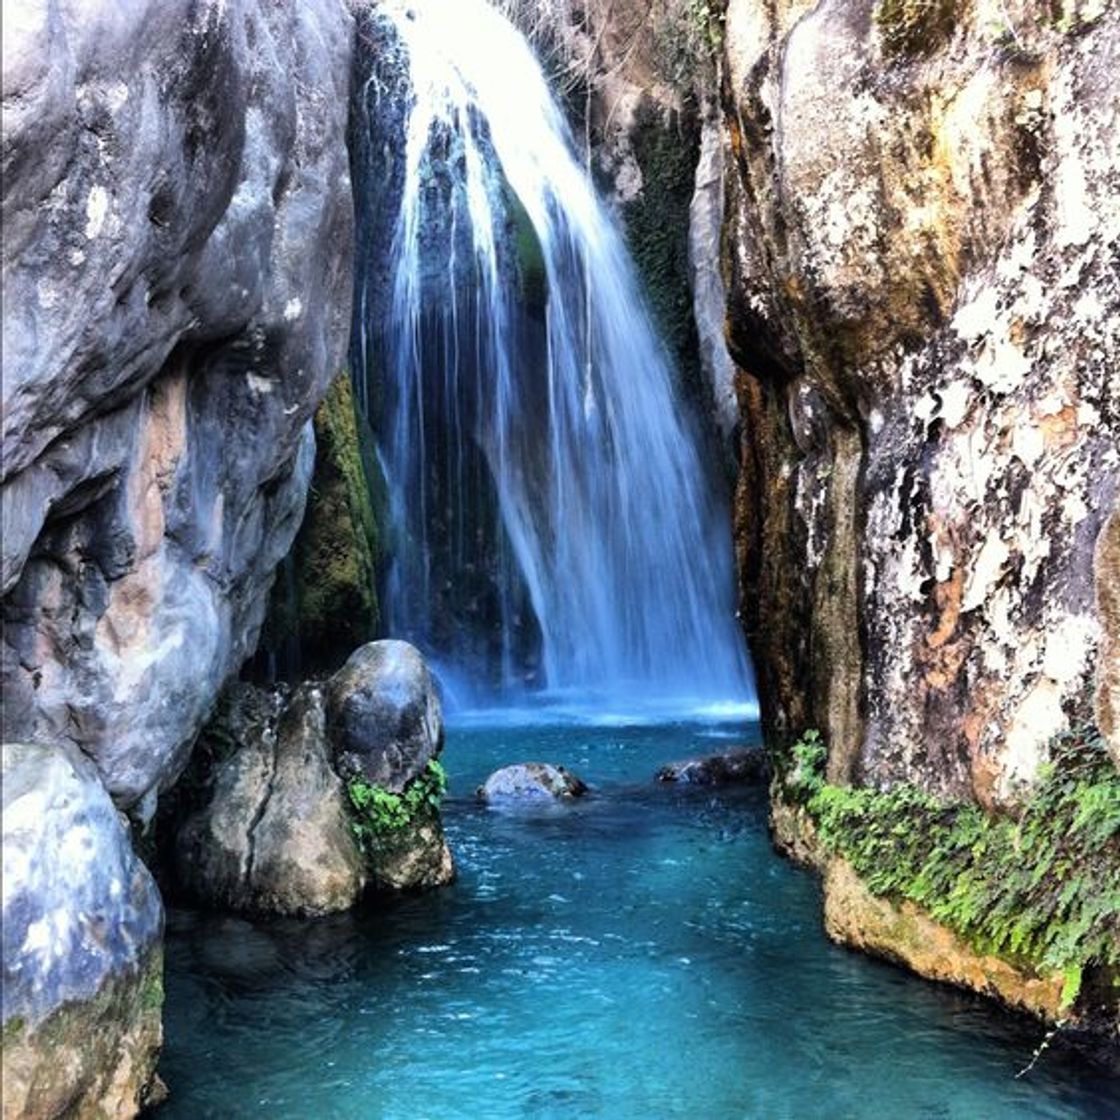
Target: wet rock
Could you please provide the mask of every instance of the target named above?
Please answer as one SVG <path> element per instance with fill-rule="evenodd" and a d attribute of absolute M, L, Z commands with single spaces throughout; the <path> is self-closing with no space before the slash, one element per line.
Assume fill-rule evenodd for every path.
<path fill-rule="evenodd" d="M 588 788 L 582 780 L 561 766 L 539 763 L 523 763 L 505 767 L 492 774 L 478 791 L 478 798 L 491 804 L 507 801 L 520 801 L 524 802 L 566 800 L 583 796 Z"/>
<path fill-rule="evenodd" d="M 4 169 L 2 547 L 4 737 L 74 743 L 94 758 L 113 799 L 144 817 L 179 772 L 222 684 L 253 651 L 276 565 L 288 551 L 301 519 L 313 457 L 310 417 L 341 364 L 350 321 L 352 215 L 345 136 L 353 23 L 344 5 L 328 0 L 287 3 L 194 4 L 189 0 L 89 0 L 81 4 L 26 4 L 4 27 Z"/>
<path fill-rule="evenodd" d="M 128 831 L 90 761 L 72 746 L 3 745 L 3 1118 L 134 1116 L 147 1101 L 161 1042 L 163 907 L 153 879 L 132 850 Z"/>
<path fill-rule="evenodd" d="M 1008 5 L 1002 45 L 967 6 L 824 2 L 812 5 L 730 0 L 726 24 L 727 229 L 728 331 L 745 416 L 737 528 L 745 621 L 752 638 L 764 720 L 781 737 L 817 726 L 829 743 L 828 777 L 835 782 L 915 783 L 935 794 L 1012 807 L 1035 779 L 1056 733 L 1098 722 L 1118 753 L 1115 584 L 1120 467 L 1120 286 L 1113 264 L 1120 249 L 1120 207 L 1113 154 L 1120 142 L 1114 76 L 1120 61 L 1120 11 L 1110 5 L 1065 4 L 1059 22 L 1034 19 L 1027 5 Z"/>
<path fill-rule="evenodd" d="M 442 709 L 434 680 L 419 651 L 404 641 L 380 641 L 361 646 L 327 684 L 330 732 L 336 768 L 346 781 L 358 777 L 393 793 L 401 793 L 409 782 L 423 774 L 429 762 L 437 756 L 443 745 Z"/>
<path fill-rule="evenodd" d="M 452 853 L 445 836 L 439 814 L 431 813 L 421 817 L 402 830 L 397 836 L 380 844 L 366 857 L 373 880 L 381 888 L 394 891 L 407 890 L 424 890 L 447 885 L 454 881 L 456 872 Z"/>
<path fill-rule="evenodd" d="M 733 784 L 765 784 L 769 778 L 769 765 L 765 751 L 760 748 L 739 750 L 672 763 L 662 767 L 656 775 L 658 781 L 685 785 L 714 786 Z"/>
<path fill-rule="evenodd" d="M 230 755 L 216 767 L 205 804 L 189 817 L 178 832 L 176 863 L 177 882 L 195 898 L 217 908 L 285 915 L 316 915 L 347 909 L 358 900 L 367 883 L 367 870 L 350 826 L 344 786 L 331 766 L 322 691 L 315 683 L 299 687 L 290 699 L 243 686 L 233 698 L 224 728 L 231 741 Z"/>
<path fill-rule="evenodd" d="M 826 932 L 832 940 L 904 965 L 924 977 L 995 997 L 1006 1006 L 1026 1011 L 1052 1023 L 1063 1018 L 1062 996 L 1063 978 L 1060 973 L 1039 976 L 995 956 L 986 956 L 909 901 L 898 902 L 874 895 L 844 859 L 828 859 L 824 874 L 824 915 Z"/>
<path fill-rule="evenodd" d="M 327 675 L 337 670 L 351 651 L 374 638 L 379 618 L 376 589 L 380 545 L 377 518 L 371 494 L 384 488 L 373 446 L 374 437 L 356 407 L 349 371 L 341 372 L 313 418 L 317 452 L 306 513 L 291 551 L 275 583 L 254 665 L 262 669 L 277 665 L 280 680 Z"/>

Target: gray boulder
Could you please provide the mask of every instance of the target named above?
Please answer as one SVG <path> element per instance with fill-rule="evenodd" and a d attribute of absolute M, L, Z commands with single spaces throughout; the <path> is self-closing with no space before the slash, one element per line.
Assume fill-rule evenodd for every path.
<path fill-rule="evenodd" d="M 769 764 L 765 751 L 760 748 L 746 748 L 715 755 L 685 760 L 665 765 L 657 773 L 657 780 L 661 782 L 701 786 L 716 786 L 732 784 L 765 784 L 769 778 Z"/>
<path fill-rule="evenodd" d="M 322 691 L 310 683 L 297 689 L 291 698 L 241 685 L 232 692 L 220 725 L 209 730 L 208 738 L 227 741 L 230 752 L 211 774 L 209 796 L 179 829 L 176 846 L 176 871 L 179 884 L 196 899 L 218 908 L 271 914 L 312 916 L 348 909 L 358 900 L 367 883 L 366 867 L 351 829 L 345 791 L 330 763 Z"/>
<path fill-rule="evenodd" d="M 132 850 L 128 831 L 91 763 L 72 747 L 5 744 L 3 750 L 3 1118 L 73 1116 L 133 1117 L 148 1100 L 161 1041 L 163 908 L 154 881 Z"/>
<path fill-rule="evenodd" d="M 582 780 L 561 766 L 538 763 L 522 763 L 505 767 L 492 774 L 478 791 L 478 798 L 488 803 L 550 801 L 573 799 L 584 795 L 588 788 Z"/>
<path fill-rule="evenodd" d="M 4 18 L 3 155 L 3 428 L 0 466 L 3 720 L 6 739 L 72 742 L 92 757 L 117 804 L 148 814 L 156 791 L 172 784 L 221 686 L 254 649 L 275 567 L 288 550 L 301 518 L 314 453 L 309 418 L 342 363 L 349 323 L 352 216 L 345 137 L 353 22 L 338 0 L 194 2 L 187 0 L 60 0 L 9 6 Z"/>
<path fill-rule="evenodd" d="M 378 641 L 361 646 L 328 682 L 329 725 L 336 767 L 344 779 L 359 778 L 394 793 L 401 793 L 409 782 L 424 773 L 428 763 L 438 755 L 443 745 L 442 710 L 435 682 L 418 650 L 404 641 Z"/>

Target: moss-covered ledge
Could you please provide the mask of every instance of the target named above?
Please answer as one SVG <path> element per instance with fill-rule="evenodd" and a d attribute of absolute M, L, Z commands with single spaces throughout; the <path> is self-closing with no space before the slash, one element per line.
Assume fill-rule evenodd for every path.
<path fill-rule="evenodd" d="M 913 786 L 900 785 L 884 791 L 831 785 L 824 778 L 826 748 L 819 735 L 810 731 L 777 763 L 772 791 L 771 826 L 775 844 L 783 853 L 822 872 L 826 931 L 834 940 L 902 964 L 925 977 L 976 991 L 1048 1021 L 1083 1028 L 1120 1046 L 1120 778 L 1097 732 L 1062 737 L 1051 746 L 1051 760 L 1036 787 L 1025 796 L 1017 817 L 989 815 L 974 804 L 941 802 Z"/>

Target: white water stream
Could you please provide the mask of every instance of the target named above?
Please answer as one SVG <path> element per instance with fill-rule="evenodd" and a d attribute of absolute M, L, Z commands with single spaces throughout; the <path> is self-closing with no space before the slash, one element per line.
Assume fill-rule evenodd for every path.
<path fill-rule="evenodd" d="M 542 683 L 548 691 L 612 702 L 751 701 L 750 667 L 735 614 L 730 519 L 701 467 L 693 435 L 675 393 L 673 370 L 648 316 L 622 237 L 585 173 L 566 122 L 527 40 L 486 0 L 388 0 L 377 7 L 408 55 L 403 186 L 386 275 L 392 292 L 360 323 L 359 376 L 384 378 L 378 436 L 392 501 L 398 549 L 385 601 L 392 633 L 410 637 L 437 660 L 471 670 L 457 653 L 455 630 L 432 619 L 440 581 L 451 582 L 486 550 L 477 463 L 483 461 L 500 519 L 495 612 L 501 639 L 494 676 L 509 691 L 520 681 L 515 634 L 529 608 L 539 628 Z M 359 278 L 358 306 L 375 307 L 372 276 Z"/>

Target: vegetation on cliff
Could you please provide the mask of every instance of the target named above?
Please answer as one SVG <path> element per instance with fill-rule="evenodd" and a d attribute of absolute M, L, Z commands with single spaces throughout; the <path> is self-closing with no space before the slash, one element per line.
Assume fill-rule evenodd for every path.
<path fill-rule="evenodd" d="M 979 949 L 1039 972 L 1064 974 L 1063 1004 L 1074 1005 L 1086 976 L 1095 975 L 1098 984 L 1114 985 L 1120 970 L 1120 777 L 1099 734 L 1087 731 L 1057 739 L 1037 786 L 1025 797 L 1018 817 L 990 815 L 976 804 L 938 800 L 913 785 L 901 784 L 885 790 L 833 786 L 824 777 L 826 747 L 819 734 L 812 730 L 803 736 L 784 763 L 783 795 L 805 808 L 826 851 L 846 859 L 873 894 L 912 901 Z"/>
<path fill-rule="evenodd" d="M 694 190 L 695 168 L 699 150 L 699 124 L 694 112 L 678 113 L 666 121 L 656 107 L 644 103 L 638 110 L 630 140 L 643 179 L 643 190 L 621 208 L 628 245 L 643 284 L 653 316 L 678 370 L 686 374 L 698 368 L 696 325 L 693 316 L 688 257 L 689 210 Z"/>
<path fill-rule="evenodd" d="M 366 857 L 374 856 L 383 846 L 396 844 L 415 826 L 436 817 L 447 788 L 447 773 L 438 760 L 431 759 L 424 770 L 407 784 L 401 793 L 394 793 L 361 777 L 352 778 L 347 784 L 352 831 Z"/>
<path fill-rule="evenodd" d="M 343 371 L 334 381 L 313 419 L 317 445 L 315 466 L 305 517 L 286 566 L 278 575 L 263 645 L 279 653 L 289 646 L 297 647 L 299 667 L 288 666 L 294 675 L 334 669 L 351 650 L 374 638 L 380 620 L 375 585 L 380 542 L 371 484 L 377 480 L 376 465 L 366 450 L 372 447 L 372 436 L 362 434 L 349 374 Z"/>

